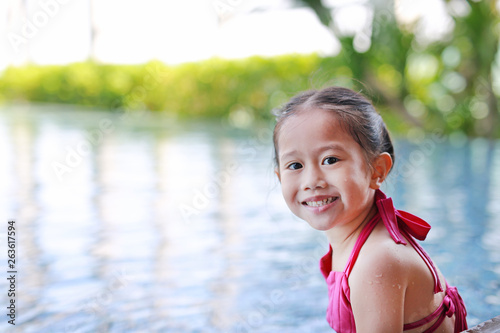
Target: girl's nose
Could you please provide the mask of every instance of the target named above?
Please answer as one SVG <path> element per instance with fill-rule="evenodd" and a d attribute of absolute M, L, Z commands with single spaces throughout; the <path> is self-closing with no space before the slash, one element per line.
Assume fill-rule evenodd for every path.
<path fill-rule="evenodd" d="M 325 188 L 327 183 L 326 182 L 322 174 L 319 170 L 312 168 L 305 173 L 304 178 L 303 189 L 306 190 L 312 190 Z"/>

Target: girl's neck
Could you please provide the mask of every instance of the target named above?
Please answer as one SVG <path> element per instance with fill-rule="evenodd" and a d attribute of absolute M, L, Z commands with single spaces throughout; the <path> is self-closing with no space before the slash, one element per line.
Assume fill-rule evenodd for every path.
<path fill-rule="evenodd" d="M 374 217 L 377 211 L 377 207 L 374 203 L 365 213 L 360 214 L 360 218 L 352 221 L 348 223 L 340 225 L 325 231 L 327 238 L 332 248 L 333 253 L 341 253 L 347 249 L 351 248 L 354 244 L 365 225 Z"/>

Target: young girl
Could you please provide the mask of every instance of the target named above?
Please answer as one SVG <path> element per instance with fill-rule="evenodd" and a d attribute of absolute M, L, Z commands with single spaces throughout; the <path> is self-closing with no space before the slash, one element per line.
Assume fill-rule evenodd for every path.
<path fill-rule="evenodd" d="M 308 91 L 295 96 L 279 111 L 274 132 L 276 171 L 286 203 L 293 213 L 308 222 L 313 228 L 324 231 L 330 244 L 329 251 L 320 261 L 320 268 L 328 284 L 329 302 L 326 318 L 331 327 L 338 333 L 355 332 L 361 333 L 422 332 L 460 332 L 467 329 L 465 306 L 455 287 L 449 286 L 440 272 L 414 238 L 424 240 L 430 227 L 425 221 L 409 213 L 395 209 L 391 200 L 379 188 L 391 170 L 394 159 L 393 146 L 384 122 L 371 103 L 364 96 L 345 88 L 332 87 L 317 91 Z"/>

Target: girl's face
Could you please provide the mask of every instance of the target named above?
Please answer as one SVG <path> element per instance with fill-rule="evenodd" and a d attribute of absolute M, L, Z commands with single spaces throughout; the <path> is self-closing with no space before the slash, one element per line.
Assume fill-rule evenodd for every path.
<path fill-rule="evenodd" d="M 319 109 L 313 109 L 297 113 L 287 119 L 281 128 L 277 139 L 279 168 L 276 172 L 280 180 L 284 197 L 288 206 L 294 214 L 308 222 L 314 228 L 320 230 L 328 230 L 335 226 L 355 222 L 362 223 L 369 213 L 373 205 L 374 199 L 374 190 L 380 186 L 375 170 L 369 166 L 361 147 L 341 126 L 335 114 L 331 111 Z"/>

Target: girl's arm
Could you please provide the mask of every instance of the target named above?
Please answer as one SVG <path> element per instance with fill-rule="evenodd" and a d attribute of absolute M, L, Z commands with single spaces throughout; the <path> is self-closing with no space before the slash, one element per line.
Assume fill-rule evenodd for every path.
<path fill-rule="evenodd" d="M 380 244 L 375 248 L 366 249 L 359 257 L 349 278 L 351 304 L 355 320 L 357 333 L 399 333 L 403 331 L 404 319 L 404 300 L 408 277 L 408 269 L 394 245 L 386 245 Z"/>

